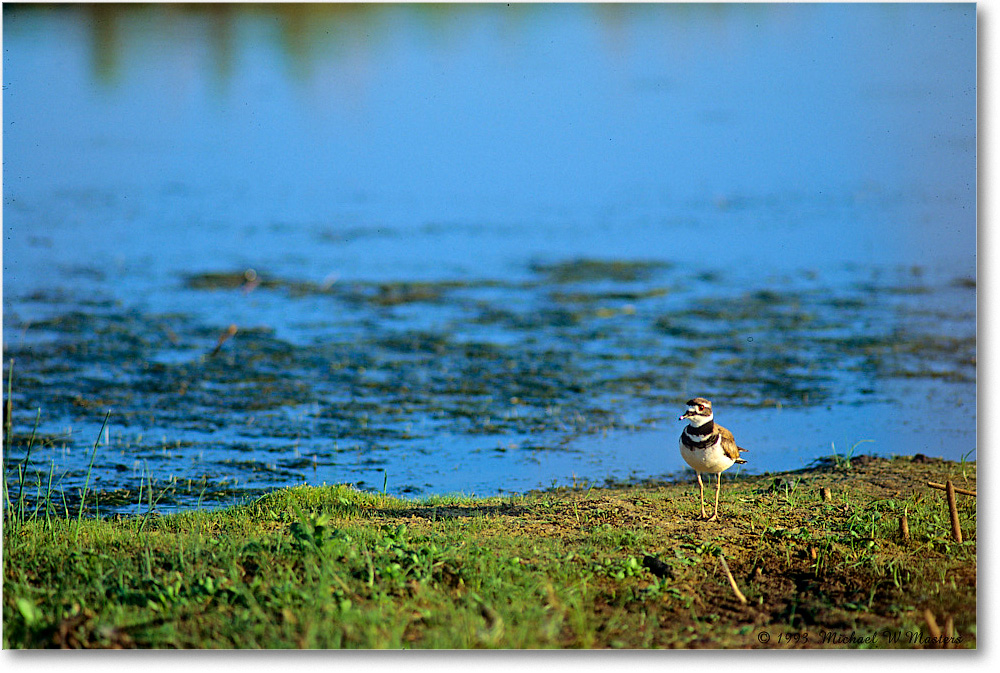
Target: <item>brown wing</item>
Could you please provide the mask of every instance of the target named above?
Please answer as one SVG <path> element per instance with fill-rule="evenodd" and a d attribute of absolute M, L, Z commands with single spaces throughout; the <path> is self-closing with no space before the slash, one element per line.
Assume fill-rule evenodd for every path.
<path fill-rule="evenodd" d="M 746 461 L 740 458 L 740 452 L 746 452 L 746 449 L 737 446 L 733 434 L 727 429 L 717 424 L 716 423 L 715 428 L 721 436 L 721 445 L 724 452 L 727 457 L 733 460 L 737 463 L 746 463 Z"/>

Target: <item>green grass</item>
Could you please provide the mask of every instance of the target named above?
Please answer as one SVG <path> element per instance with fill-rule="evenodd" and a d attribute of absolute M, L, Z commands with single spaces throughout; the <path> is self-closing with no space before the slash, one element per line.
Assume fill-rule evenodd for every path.
<path fill-rule="evenodd" d="M 699 521 L 697 491 L 693 483 L 648 487 L 561 489 L 503 498 L 436 497 L 412 501 L 340 486 L 281 489 L 246 505 L 219 511 L 108 519 L 22 517 L 9 507 L 4 529 L 4 648 L 72 647 L 213 648 L 441 648 L 864 647 L 830 641 L 829 634 L 929 633 L 924 611 L 929 609 L 943 628 L 950 618 L 957 647 L 976 647 L 976 500 L 960 499 L 964 544 L 953 543 L 943 493 L 923 487 L 924 481 L 949 479 L 975 489 L 975 463 L 917 462 L 906 459 L 859 461 L 781 476 L 744 477 L 724 483 L 719 522 Z M 748 604 L 739 603 L 720 567 L 718 556 L 724 555 Z M 928 643 L 888 642 L 880 634 L 875 647 L 926 647 Z M 899 538 L 898 518 L 906 511 L 912 540 Z M 818 497 L 821 485 L 834 492 L 829 503 Z"/>

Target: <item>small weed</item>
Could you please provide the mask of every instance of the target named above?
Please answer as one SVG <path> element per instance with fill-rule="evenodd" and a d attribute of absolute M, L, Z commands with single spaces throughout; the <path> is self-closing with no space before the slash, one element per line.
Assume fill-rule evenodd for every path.
<path fill-rule="evenodd" d="M 852 459 L 857 448 L 861 444 L 870 442 L 874 444 L 874 440 L 868 439 L 864 439 L 853 444 L 843 457 L 837 452 L 835 444 L 831 441 L 831 448 L 833 452 L 832 458 L 835 466 L 841 469 L 850 470 L 852 466 Z"/>

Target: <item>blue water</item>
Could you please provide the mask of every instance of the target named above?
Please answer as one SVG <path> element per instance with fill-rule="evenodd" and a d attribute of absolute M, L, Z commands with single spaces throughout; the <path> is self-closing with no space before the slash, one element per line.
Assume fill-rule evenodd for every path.
<path fill-rule="evenodd" d="M 881 288 L 857 315 L 839 314 L 841 334 L 888 334 L 915 321 L 974 344 L 976 267 L 976 18 L 974 5 L 776 5 L 260 6 L 3 6 L 4 360 L 15 357 L 15 432 L 29 433 L 38 407 L 44 432 L 63 437 L 69 448 L 40 449 L 35 458 L 77 484 L 105 406 L 69 405 L 66 399 L 98 397 L 101 381 L 120 396 L 137 372 L 108 362 L 72 361 L 58 377 L 39 344 L 108 340 L 107 333 L 56 333 L 31 326 L 76 313 L 122 314 L 147 327 L 176 315 L 179 343 L 149 345 L 140 358 L 164 366 L 192 362 L 229 324 L 262 329 L 282 343 L 305 347 L 433 331 L 476 342 L 564 347 L 584 353 L 616 348 L 635 353 L 635 372 L 673 346 L 651 328 L 656 311 L 675 311 L 766 289 L 851 300 L 862 286 Z M 682 380 L 659 381 L 660 399 L 593 396 L 620 418 L 607 432 L 470 433 L 466 426 L 415 411 L 391 422 L 418 428 L 420 439 L 367 444 L 345 429 L 332 436 L 313 422 L 349 394 L 323 382 L 325 352 L 291 364 L 306 393 L 254 435 L 182 427 L 184 399 L 155 399 L 178 413 L 144 420 L 139 412 L 155 402 L 139 393 L 108 437 L 120 437 L 118 465 L 99 474 L 104 488 L 134 486 L 145 469 L 236 479 L 251 489 L 298 481 L 343 481 L 412 492 L 521 490 L 569 480 L 667 474 L 683 468 L 675 448 L 677 402 L 704 391 L 733 398 L 719 420 L 743 434 L 757 470 L 795 467 L 866 438 L 871 452 L 974 457 L 975 429 L 928 412 L 954 397 L 975 417 L 975 364 L 963 356 L 961 376 L 946 376 L 956 365 L 929 357 L 907 377 L 831 372 L 823 401 L 783 400 L 717 386 L 738 366 L 717 355 Z M 550 291 L 540 285 L 539 268 L 580 259 L 653 261 L 670 269 L 629 284 L 629 291 L 665 290 L 613 323 L 618 345 L 545 323 L 533 335 L 469 317 L 487 306 L 532 316 L 549 307 Z M 378 308 L 262 289 L 203 291 L 186 283 L 193 275 L 251 269 L 262 276 L 338 288 L 354 283 L 457 281 L 475 286 L 443 302 Z M 313 466 L 268 479 L 228 462 L 238 444 L 241 454 L 266 464 L 318 455 Z M 919 289 L 906 307 L 882 294 L 889 287 Z M 904 433 L 890 437 L 878 428 L 889 417 L 901 422 Z M 221 408 L 230 425 L 251 423 L 246 414 Z M 239 336 L 226 346 L 239 367 Z M 535 443 L 560 450 L 504 450 Z M 613 281 L 582 288 L 619 291 Z M 434 373 L 404 372 L 410 383 Z M 184 445 L 154 465 L 176 441 Z M 626 316 L 650 317 L 637 327 Z"/>

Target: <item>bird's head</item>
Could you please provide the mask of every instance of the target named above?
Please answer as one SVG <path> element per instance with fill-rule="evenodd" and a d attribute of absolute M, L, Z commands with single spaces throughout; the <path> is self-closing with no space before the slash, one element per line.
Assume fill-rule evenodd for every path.
<path fill-rule="evenodd" d="M 698 397 L 687 401 L 687 410 L 678 420 L 687 420 L 691 426 L 698 427 L 713 420 L 712 402 L 704 398 Z"/>

